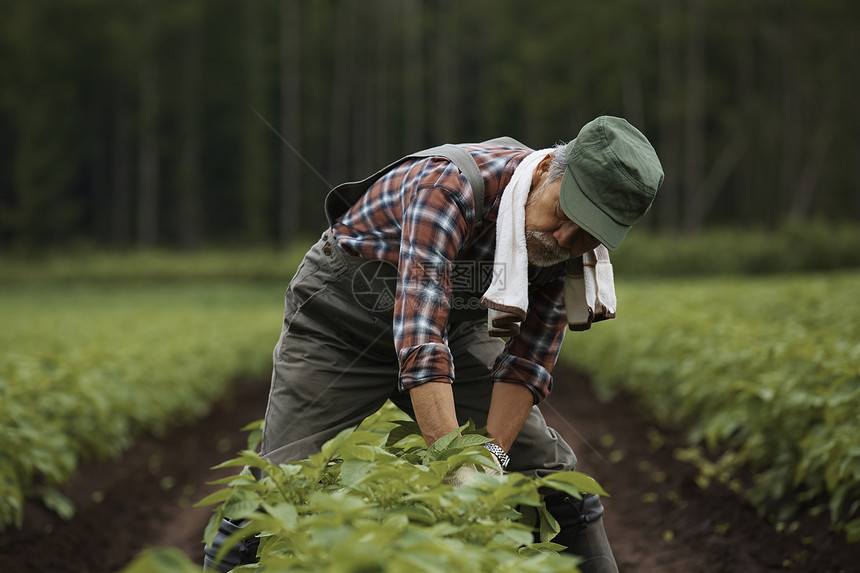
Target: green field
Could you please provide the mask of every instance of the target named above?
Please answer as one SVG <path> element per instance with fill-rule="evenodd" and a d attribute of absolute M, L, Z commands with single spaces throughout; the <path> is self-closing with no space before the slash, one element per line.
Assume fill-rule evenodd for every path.
<path fill-rule="evenodd" d="M 748 497 L 761 512 L 773 508 L 777 521 L 791 524 L 801 508 L 816 514 L 828 510 L 837 528 L 845 527 L 849 539 L 860 540 L 860 414 L 860 272 L 764 277 L 626 282 L 618 286 L 618 319 L 596 325 L 587 333 L 570 333 L 563 348 L 563 359 L 590 373 L 604 397 L 623 389 L 643 404 L 646 415 L 667 427 L 680 428 L 688 433 L 691 447 L 675 454 L 700 466 L 702 486 L 717 478 Z M 742 470 L 752 470 L 752 480 L 742 481 Z"/>
<path fill-rule="evenodd" d="M 73 510 L 54 488 L 69 478 L 80 460 L 113 457 L 143 433 L 160 433 L 169 425 L 199 417 L 236 377 L 248 375 L 262 376 L 271 366 L 271 351 L 278 337 L 283 287 L 282 283 L 203 283 L 189 282 L 138 284 L 121 282 L 83 283 L 31 282 L 0 286 L 0 314 L 4 322 L 0 334 L 0 472 L 0 526 L 21 522 L 23 496 L 40 495 L 48 505 L 67 515 Z"/>
<path fill-rule="evenodd" d="M 582 333 L 568 333 L 561 359 L 590 373 L 604 397 L 621 390 L 632 394 L 655 423 L 687 433 L 691 446 L 675 453 L 700 467 L 702 485 L 719 479 L 789 526 L 806 512 L 829 512 L 834 523 L 852 539 L 860 538 L 860 459 L 858 403 L 860 386 L 860 271 L 835 271 L 743 277 L 718 262 L 692 264 L 690 255 L 678 274 L 699 274 L 706 266 L 722 276 L 673 278 L 631 278 L 622 257 L 616 259 L 620 316 Z M 267 376 L 278 333 L 283 291 L 301 250 L 286 254 L 271 251 L 199 254 L 166 253 L 92 254 L 73 257 L 52 256 L 36 261 L 6 259 L 0 270 L 0 434 L 0 527 L 21 522 L 24 496 L 38 496 L 63 515 L 73 510 L 57 491 L 81 461 L 114 456 L 141 435 L 161 432 L 170 424 L 199 418 L 230 383 L 243 376 Z M 664 260 L 651 265 L 665 272 L 672 267 L 670 251 Z M 748 252 L 738 257 L 752 263 L 756 257 Z"/>

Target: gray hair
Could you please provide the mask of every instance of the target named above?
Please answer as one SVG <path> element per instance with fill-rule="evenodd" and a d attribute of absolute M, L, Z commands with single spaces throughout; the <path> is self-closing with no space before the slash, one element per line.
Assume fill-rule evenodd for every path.
<path fill-rule="evenodd" d="M 531 189 L 527 201 L 527 206 L 536 200 L 546 188 L 548 184 L 560 179 L 563 175 L 567 167 L 566 152 L 566 144 L 561 143 L 554 146 L 551 158 L 551 162 L 547 174 L 547 178 L 540 187 Z"/>
<path fill-rule="evenodd" d="M 554 182 L 562 177 L 567 167 L 566 152 L 566 144 L 561 143 L 554 146 L 550 167 L 549 168 L 547 182 Z"/>

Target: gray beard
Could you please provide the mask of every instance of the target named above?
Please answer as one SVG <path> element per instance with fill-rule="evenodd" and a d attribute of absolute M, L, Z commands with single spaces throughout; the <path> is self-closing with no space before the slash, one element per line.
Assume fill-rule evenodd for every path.
<path fill-rule="evenodd" d="M 526 244 L 529 263 L 535 266 L 542 267 L 549 267 L 565 261 L 570 258 L 569 252 L 564 249 L 547 237 L 548 233 L 541 231 L 526 231 Z"/>
<path fill-rule="evenodd" d="M 526 228 L 526 244 L 529 263 L 535 266 L 542 267 L 549 267 L 569 259 L 570 254 L 548 236 L 550 235 L 543 231 L 531 231 Z M 548 182 L 546 181 L 527 198 L 526 208 L 541 195 L 548 186 Z"/>

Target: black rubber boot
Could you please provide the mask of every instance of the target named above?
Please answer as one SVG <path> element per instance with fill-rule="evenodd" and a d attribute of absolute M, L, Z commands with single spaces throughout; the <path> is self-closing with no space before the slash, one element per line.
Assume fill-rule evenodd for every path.
<path fill-rule="evenodd" d="M 255 537 L 242 540 L 227 553 L 220 562 L 216 562 L 216 556 L 221 546 L 228 537 L 240 528 L 242 524 L 237 524 L 227 519 L 223 519 L 216 535 L 211 545 L 206 545 L 204 549 L 204 569 L 222 572 L 228 572 L 238 566 L 256 562 L 257 549 L 260 541 Z"/>
<path fill-rule="evenodd" d="M 586 494 L 582 499 L 577 499 L 562 492 L 554 492 L 544 496 L 547 509 L 559 523 L 562 531 L 551 541 L 566 546 L 564 552 L 579 556 L 585 560 L 578 565 L 583 573 L 618 573 L 617 565 L 606 535 L 602 520 L 603 508 L 599 496 Z"/>

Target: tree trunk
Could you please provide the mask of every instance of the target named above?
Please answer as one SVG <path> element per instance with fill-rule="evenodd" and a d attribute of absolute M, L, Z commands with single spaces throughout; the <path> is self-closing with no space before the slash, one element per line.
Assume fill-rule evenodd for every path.
<path fill-rule="evenodd" d="M 638 34 L 629 33 L 623 39 L 625 45 L 623 54 L 622 71 L 622 105 L 624 117 L 641 131 L 646 132 L 643 89 L 641 77 L 639 72 L 640 66 L 636 63 L 640 61 L 641 46 Z"/>
<path fill-rule="evenodd" d="M 704 29 L 703 0 L 688 0 L 688 22 L 686 44 L 686 82 L 684 162 L 685 205 L 684 216 L 684 228 L 688 233 L 697 231 L 701 228 L 704 212 L 704 199 L 702 195 L 704 143 L 704 68 L 705 64 L 703 35 Z"/>
<path fill-rule="evenodd" d="M 112 161 L 111 208 L 110 212 L 111 242 L 114 246 L 128 246 L 132 239 L 132 178 L 133 153 L 132 144 L 132 119 L 124 86 L 118 86 L 114 98 L 114 129 L 112 151 L 111 157 Z"/>
<path fill-rule="evenodd" d="M 137 244 L 143 247 L 152 247 L 157 243 L 159 231 L 159 198 L 160 156 L 158 126 L 159 112 L 158 66 L 156 52 L 157 31 L 154 12 L 144 9 L 141 18 L 142 57 L 139 80 L 140 116 L 140 132 L 138 176 L 137 233 Z"/>
<path fill-rule="evenodd" d="M 374 14 L 370 11 L 371 4 L 368 8 L 356 10 L 354 17 L 358 29 L 365 32 L 358 37 L 365 36 L 364 41 L 358 41 L 352 46 L 355 53 L 353 83 L 356 90 L 352 117 L 353 122 L 351 155 L 353 160 L 353 179 L 362 178 L 376 171 L 379 166 L 374 164 L 375 118 L 376 107 L 374 103 L 375 88 L 372 76 L 375 65 L 375 55 L 372 44 L 369 38 L 379 34 L 379 30 L 375 29 L 376 23 L 371 21 Z"/>
<path fill-rule="evenodd" d="M 784 6 L 783 11 L 784 21 L 782 27 L 780 53 L 782 57 L 782 118 L 780 122 L 781 132 L 780 136 L 782 159 L 779 195 L 782 200 L 778 211 L 771 216 L 777 220 L 793 209 L 792 197 L 799 175 L 799 167 L 805 154 L 805 126 L 801 91 L 804 80 L 798 76 L 796 45 L 797 37 L 794 21 L 794 6 Z"/>
<path fill-rule="evenodd" d="M 745 17 L 745 27 L 737 37 L 738 59 L 737 102 L 738 116 L 737 120 L 741 125 L 752 124 L 758 112 L 760 95 L 755 88 L 756 66 L 755 50 L 753 40 L 754 34 L 760 32 L 752 16 Z M 741 225 L 755 222 L 759 208 L 756 203 L 760 200 L 759 195 L 750 193 L 749 189 L 758 189 L 758 166 L 756 161 L 741 161 L 738 167 L 738 176 L 732 192 L 731 212 L 734 216 L 731 223 Z M 749 147 L 754 147 L 761 137 L 759 131 L 750 129 L 747 133 Z"/>
<path fill-rule="evenodd" d="M 827 158 L 835 132 L 833 121 L 830 117 L 824 117 L 820 121 L 811 139 L 806 157 L 793 189 L 789 212 L 790 216 L 800 219 L 807 218 L 810 214 L 819 178 L 826 162 Z"/>
<path fill-rule="evenodd" d="M 390 0 L 379 0 L 376 6 L 375 24 L 376 30 L 376 37 L 375 78 L 372 84 L 373 101 L 375 105 L 374 118 L 374 152 L 372 158 L 374 165 L 386 164 L 395 158 L 392 148 L 397 147 L 398 151 L 402 151 L 402 145 L 393 140 L 395 135 L 392 128 L 393 123 L 392 118 L 395 111 L 395 97 L 391 75 L 390 55 L 392 43 L 392 32 L 395 23 L 400 22 L 390 16 L 398 7 Z M 403 154 L 399 152 L 398 157 Z"/>
<path fill-rule="evenodd" d="M 262 41 L 263 28 L 260 11 L 263 5 L 254 1 L 243 2 L 245 61 L 245 95 L 247 104 L 243 113 L 245 129 L 242 162 L 242 178 L 241 189 L 244 211 L 244 235 L 251 243 L 259 243 L 268 236 L 267 213 L 267 146 L 268 132 L 265 124 L 253 113 L 255 110 L 266 119 L 265 92 Z"/>
<path fill-rule="evenodd" d="M 424 147 L 424 117 L 426 102 L 424 86 L 423 21 L 423 4 L 418 0 L 402 0 L 401 5 L 403 12 L 403 59 L 402 64 L 403 74 L 403 148 L 404 153 L 418 150 Z"/>
<path fill-rule="evenodd" d="M 330 117 L 331 117 L 328 154 L 330 163 L 328 167 L 329 179 L 334 186 L 345 180 L 352 171 L 349 164 L 351 115 L 352 103 L 357 94 L 354 85 L 355 47 L 355 21 L 357 9 L 355 2 L 346 2 L 337 9 L 337 20 L 335 26 L 334 72 L 331 89 L 332 96 Z"/>
<path fill-rule="evenodd" d="M 110 180 L 111 176 L 110 141 L 112 135 L 110 121 L 105 116 L 105 109 L 110 109 L 110 94 L 103 91 L 99 91 L 88 96 L 87 122 L 96 137 L 87 144 L 86 164 L 88 167 L 90 184 L 92 189 L 86 207 L 88 218 L 85 223 L 90 229 L 81 229 L 85 234 L 88 230 L 91 237 L 100 243 L 109 241 L 111 233 L 111 223 L 110 218 L 102 215 L 111 202 Z"/>
<path fill-rule="evenodd" d="M 189 25 L 188 34 L 184 41 L 182 59 L 183 76 L 182 81 L 180 129 L 181 137 L 178 183 L 179 207 L 178 233 L 180 244 L 185 248 L 198 247 L 202 239 L 201 157 L 200 122 L 200 94 L 202 55 L 202 14 L 197 13 Z M 204 5 L 202 2 L 194 5 L 202 10 Z"/>
<path fill-rule="evenodd" d="M 704 219 L 717 197 L 739 165 L 748 147 L 747 133 L 742 128 L 738 128 L 726 144 L 720 154 L 715 158 L 708 171 L 707 175 L 702 181 L 700 188 L 701 219 Z"/>
<path fill-rule="evenodd" d="M 665 178 L 656 201 L 658 227 L 664 229 L 677 229 L 679 211 L 678 182 L 681 178 L 680 167 L 680 127 L 676 112 L 679 89 L 679 63 L 680 57 L 675 33 L 679 28 L 675 19 L 678 11 L 677 0 L 661 0 L 660 7 L 659 60 L 659 96 L 657 100 L 661 103 L 659 125 L 659 156 L 664 169 Z"/>
<path fill-rule="evenodd" d="M 300 40 L 301 4 L 295 0 L 281 0 L 280 9 L 280 64 L 281 68 L 280 79 L 281 95 L 280 102 L 281 134 L 296 150 L 301 151 L 301 133 Z M 281 247 L 287 247 L 299 232 L 300 199 L 301 193 L 300 161 L 296 154 L 286 145 L 282 145 L 280 156 L 280 190 L 278 230 L 278 242 Z"/>
<path fill-rule="evenodd" d="M 852 211 L 854 218 L 860 220 L 860 145 L 854 148 L 854 176 L 852 190 L 854 191 L 849 193 L 852 198 Z M 860 141 L 860 126 L 856 126 L 854 130 L 855 137 Z"/>
<path fill-rule="evenodd" d="M 433 119 L 431 123 L 433 127 L 432 144 L 436 145 L 444 143 L 456 143 L 459 138 L 457 106 L 457 86 L 460 79 L 458 75 L 456 41 L 457 29 L 450 26 L 451 13 L 455 5 L 447 0 L 439 0 L 436 16 L 437 32 L 439 36 L 434 43 L 435 47 L 435 77 L 431 79 L 431 85 L 435 85 L 435 101 Z"/>

